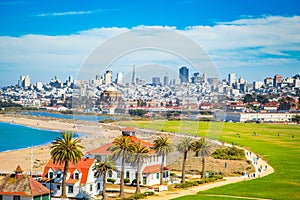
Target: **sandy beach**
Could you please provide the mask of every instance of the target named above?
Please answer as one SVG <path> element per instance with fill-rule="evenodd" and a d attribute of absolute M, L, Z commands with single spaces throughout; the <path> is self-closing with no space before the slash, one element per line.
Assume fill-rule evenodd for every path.
<path fill-rule="evenodd" d="M 35 127 L 43 129 L 54 130 L 65 132 L 75 132 L 85 134 L 82 136 L 82 142 L 85 147 L 84 152 L 90 150 L 110 141 L 121 133 L 117 128 L 110 127 L 109 129 L 103 125 L 96 122 L 91 122 L 77 121 L 62 119 L 54 119 L 46 117 L 13 116 L 5 115 L 0 115 L 0 121 L 3 122 L 19 124 L 27 126 Z M 19 164 L 25 172 L 30 172 L 31 168 L 31 162 L 33 165 L 33 173 L 42 173 L 45 163 L 47 163 L 50 158 L 50 145 L 45 145 L 32 148 L 26 148 L 26 149 L 3 152 L 0 153 L 0 172 L 12 172 Z"/>

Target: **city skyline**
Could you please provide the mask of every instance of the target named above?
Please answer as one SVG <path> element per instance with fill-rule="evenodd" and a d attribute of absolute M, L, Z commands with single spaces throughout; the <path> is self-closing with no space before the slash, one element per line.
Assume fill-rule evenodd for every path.
<path fill-rule="evenodd" d="M 63 4 L 59 9 L 47 2 L 27 1 L 18 1 L 0 2 L 1 16 L 0 24 L 5 28 L 0 31 L 0 45 L 5 48 L 0 48 L 0 86 L 14 85 L 20 74 L 29 74 L 32 82 L 45 81 L 51 76 L 66 77 L 70 75 L 76 77 L 82 64 L 92 51 L 100 44 L 118 34 L 147 27 L 171 30 L 190 38 L 203 48 L 218 68 L 221 78 L 226 78 L 229 73 L 237 73 L 237 79 L 241 76 L 249 82 L 262 80 L 266 77 L 280 74 L 284 77 L 291 77 L 299 72 L 299 48 L 300 10 L 298 1 L 273 1 L 272 4 L 265 0 L 261 1 L 242 2 L 230 1 L 225 3 L 218 1 L 213 2 L 187 1 L 166 1 L 152 4 L 145 2 L 139 3 L 132 1 L 126 3 L 115 1 L 98 3 L 89 1 L 84 5 L 77 2 L 71 4 Z M 172 66 L 180 67 L 187 64 L 182 61 L 174 60 L 174 57 L 164 53 L 148 52 L 141 54 L 137 52 L 116 63 L 111 70 L 120 72 L 124 67 L 131 70 L 133 63 L 138 67 L 147 64 L 160 65 L 165 67 Z M 147 77 L 149 68 L 144 72 Z M 185 14 L 179 16 L 180 12 Z"/>

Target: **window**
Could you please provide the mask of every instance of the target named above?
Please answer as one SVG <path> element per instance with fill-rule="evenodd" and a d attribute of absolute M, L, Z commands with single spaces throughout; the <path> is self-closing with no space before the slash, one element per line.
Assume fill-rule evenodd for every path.
<path fill-rule="evenodd" d="M 90 184 L 90 190 L 92 193 L 93 189 L 93 184 Z"/>
<path fill-rule="evenodd" d="M 111 170 L 110 172 L 109 170 L 108 174 L 109 178 L 112 178 L 112 174 L 113 175 Z"/>
<path fill-rule="evenodd" d="M 0 195 L 0 200 L 3 200 L 3 195 Z"/>
<path fill-rule="evenodd" d="M 61 174 L 59 172 L 57 175 L 58 180 L 60 177 L 61 179 Z"/>
<path fill-rule="evenodd" d="M 126 178 L 130 178 L 130 172 L 128 171 L 126 171 Z"/>
<path fill-rule="evenodd" d="M 60 190 L 61 186 L 60 188 L 60 185 L 57 185 L 56 189 L 57 187 L 57 190 Z"/>
<path fill-rule="evenodd" d="M 74 179 L 78 180 L 79 178 L 79 174 L 77 173 L 74 174 Z"/>
<path fill-rule="evenodd" d="M 50 179 L 53 178 L 53 172 L 49 172 L 49 177 Z"/>
<path fill-rule="evenodd" d="M 20 200 L 20 196 L 13 196 L 13 200 Z"/>
<path fill-rule="evenodd" d="M 100 183 L 97 183 L 97 190 L 100 190 Z"/>
<path fill-rule="evenodd" d="M 117 178 L 120 178 L 121 176 L 121 171 L 117 171 Z"/>
<path fill-rule="evenodd" d="M 73 193 L 73 186 L 69 185 L 71 186 L 68 186 L 68 193 Z"/>
<path fill-rule="evenodd" d="M 165 178 L 169 177 L 169 173 L 170 172 L 166 171 L 164 172 L 163 173 L 163 178 Z"/>
<path fill-rule="evenodd" d="M 159 179 L 159 173 L 156 173 L 156 179 Z"/>

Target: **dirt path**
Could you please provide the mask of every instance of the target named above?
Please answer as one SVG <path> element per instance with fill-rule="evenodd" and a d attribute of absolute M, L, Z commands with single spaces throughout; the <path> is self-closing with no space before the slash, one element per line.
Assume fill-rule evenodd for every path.
<path fill-rule="evenodd" d="M 224 177 L 224 179 L 225 180 L 212 183 L 197 186 L 183 190 L 178 190 L 174 192 L 167 191 L 159 193 L 159 196 L 151 197 L 149 197 L 149 199 L 154 200 L 162 200 L 171 199 L 188 195 L 193 195 L 199 192 L 200 191 L 204 191 L 209 189 L 226 185 L 243 181 L 248 181 L 254 179 L 263 177 L 268 175 L 274 172 L 274 170 L 270 165 L 260 158 L 254 153 L 253 152 L 245 151 L 247 160 L 251 160 L 254 166 L 256 171 L 253 173 L 249 175 L 237 177 Z M 261 198 L 244 197 L 230 196 L 230 197 L 246 199 L 259 199 Z M 209 195 L 212 196 L 218 196 L 216 195 Z M 231 145 L 226 145 L 229 146 Z"/>

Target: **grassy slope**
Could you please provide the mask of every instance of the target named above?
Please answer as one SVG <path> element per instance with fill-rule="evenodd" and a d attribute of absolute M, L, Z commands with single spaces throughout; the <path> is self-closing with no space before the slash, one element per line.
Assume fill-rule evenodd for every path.
<path fill-rule="evenodd" d="M 221 135 L 219 136 L 219 140 L 224 141 L 242 146 L 259 154 L 274 167 L 276 173 L 263 178 L 229 185 L 198 193 L 196 196 L 188 196 L 177 199 L 215 199 L 218 197 L 208 197 L 202 195 L 209 194 L 217 194 L 238 196 L 267 198 L 278 199 L 300 199 L 300 130 L 300 126 L 296 125 L 261 124 L 232 123 L 224 123 L 223 129 Z M 206 135 L 208 127 L 212 125 L 211 131 L 213 127 L 222 126 L 220 123 L 197 122 L 179 121 L 136 121 L 132 123 L 126 122 L 122 122 L 123 125 L 128 125 L 151 129 L 175 132 L 188 133 L 193 135 L 197 134 L 202 136 Z M 258 136 L 253 136 L 253 132 L 257 132 Z M 291 138 L 293 134 L 296 138 Z M 236 136 L 239 132 L 240 137 Z"/>

